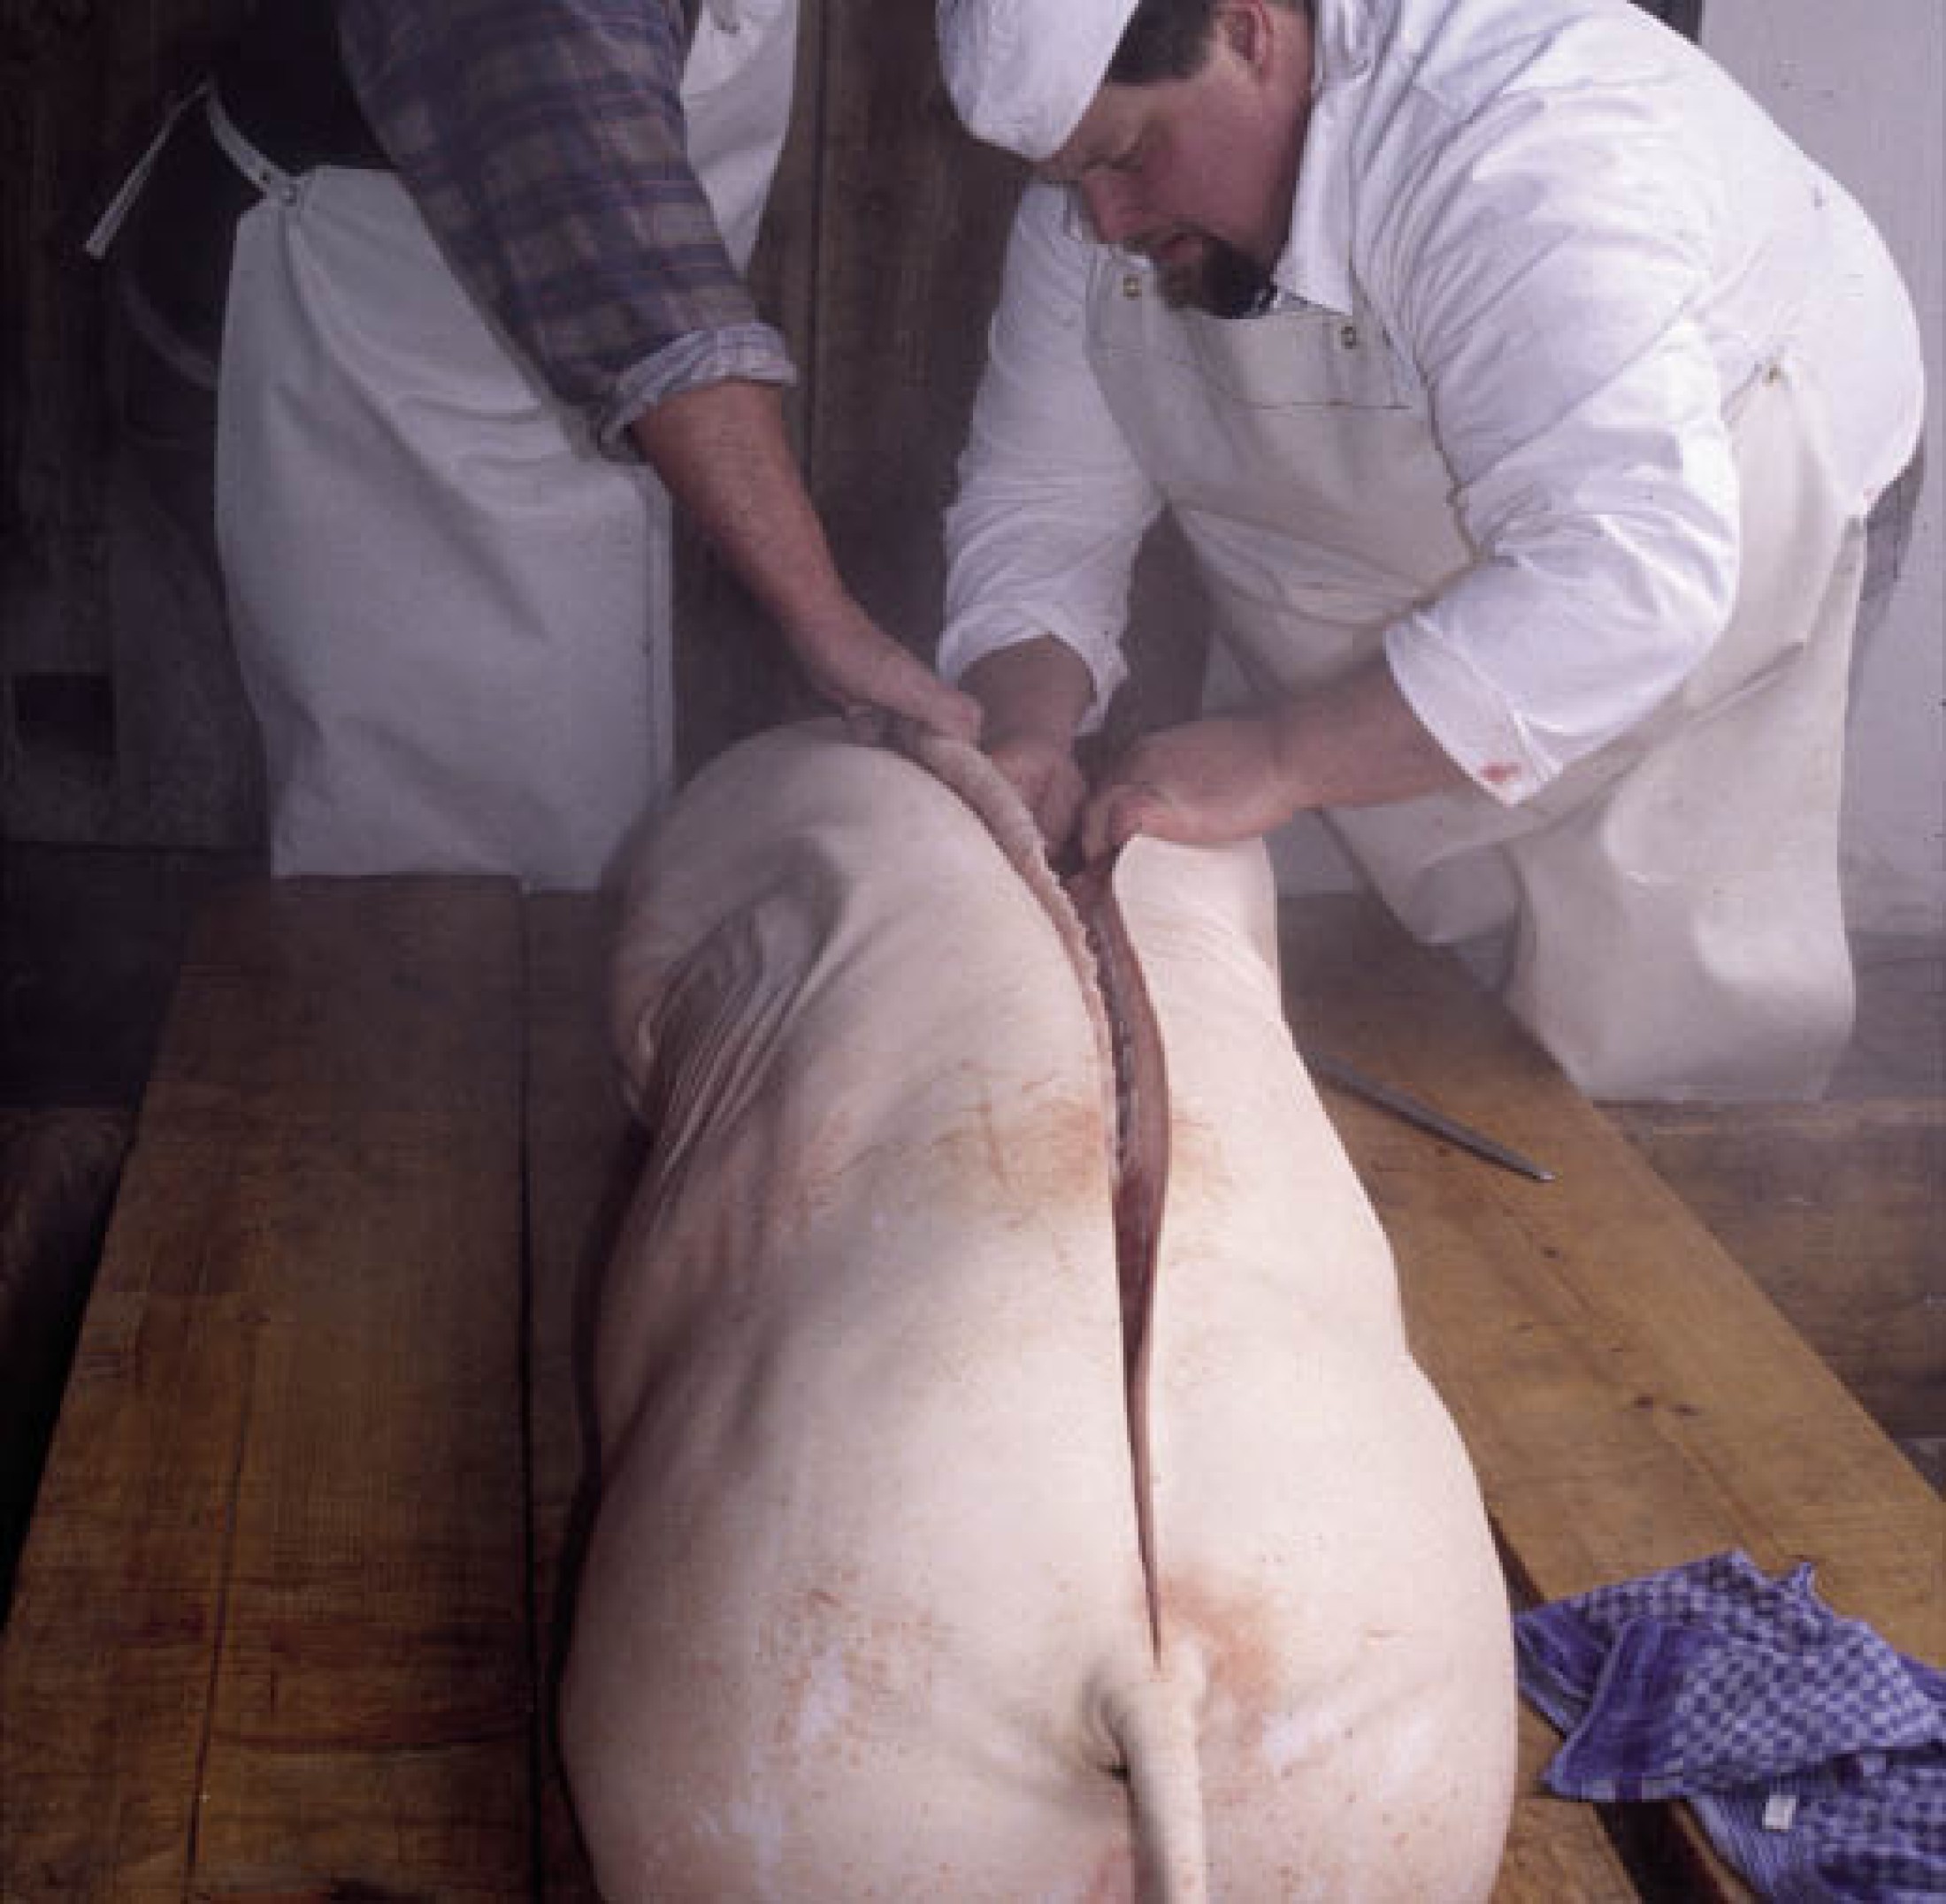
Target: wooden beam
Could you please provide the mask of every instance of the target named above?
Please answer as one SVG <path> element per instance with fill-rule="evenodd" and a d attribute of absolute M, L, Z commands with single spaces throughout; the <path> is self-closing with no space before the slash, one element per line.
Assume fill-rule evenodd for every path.
<path fill-rule="evenodd" d="M 465 1900 L 531 1895 L 530 1680 L 520 1394 L 519 917 L 510 884 L 370 880 L 249 885 L 214 907 L 193 937 L 88 1316 L 5 1637 L 0 1858 L 11 1894 L 32 1899 L 429 1893 Z"/>

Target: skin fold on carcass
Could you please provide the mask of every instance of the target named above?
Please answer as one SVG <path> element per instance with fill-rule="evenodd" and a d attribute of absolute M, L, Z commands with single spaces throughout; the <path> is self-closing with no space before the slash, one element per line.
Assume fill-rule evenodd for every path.
<path fill-rule="evenodd" d="M 578 1813 L 604 1895 L 615 1900 L 1470 1900 L 1490 1890 L 1510 1802 L 1513 1705 L 1506 1607 L 1475 1485 L 1449 1419 L 1405 1349 L 1390 1251 L 1289 1043 L 1277 996 L 1272 889 L 1262 850 L 1130 842 L 1114 871 L 1115 895 L 1154 1011 L 1167 1061 L 1169 1164 L 1150 1324 L 1146 1393 L 1158 1653 L 1138 1534 L 1115 1226 L 1115 1085 L 1089 948 L 971 749 L 932 770 L 820 723 L 747 742 L 700 776 L 657 830 L 632 879 L 616 957 L 617 1032 L 652 1151 L 605 1286 L 595 1341 L 602 1487 L 562 1695 L 562 1738 Z"/>

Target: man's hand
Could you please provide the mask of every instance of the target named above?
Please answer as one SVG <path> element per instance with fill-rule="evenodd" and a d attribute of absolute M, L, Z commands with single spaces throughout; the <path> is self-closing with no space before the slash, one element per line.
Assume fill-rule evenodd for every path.
<path fill-rule="evenodd" d="M 1090 860 L 1112 851 L 1138 831 L 1186 844 L 1214 844 L 1261 835 L 1308 808 L 1385 804 L 1467 784 L 1467 777 L 1412 712 L 1380 656 L 1343 678 L 1245 715 L 1200 720 L 1155 733 L 1137 744 L 1105 776 L 1082 816 L 1082 845 Z"/>
<path fill-rule="evenodd" d="M 1081 822 L 1081 850 L 1089 862 L 1106 857 L 1138 832 L 1184 844 L 1212 845 L 1260 836 L 1283 823 L 1297 811 L 1301 795 L 1286 771 L 1271 718 L 1254 715 L 1205 718 L 1156 732 L 1139 741 L 1115 764 L 1087 803 Z"/>
<path fill-rule="evenodd" d="M 1079 656 L 1053 636 L 1039 636 L 985 655 L 967 670 L 964 682 L 985 712 L 981 742 L 991 759 L 1015 787 L 1031 813 L 1052 856 L 1058 856 L 1072 837 L 1087 788 L 1074 753 L 1074 737 L 1093 696 L 1092 676 Z"/>
<path fill-rule="evenodd" d="M 1051 855 L 1058 855 L 1073 835 L 1087 789 L 1071 747 L 1038 736 L 1026 735 L 987 740 L 984 750 L 1019 794 L 1031 814 Z"/>

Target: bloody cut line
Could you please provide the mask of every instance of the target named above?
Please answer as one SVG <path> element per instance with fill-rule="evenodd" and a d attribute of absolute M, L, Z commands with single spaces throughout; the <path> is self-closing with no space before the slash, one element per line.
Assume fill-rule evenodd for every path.
<path fill-rule="evenodd" d="M 1161 1662 L 1163 1627 L 1149 1430 L 1150 1348 L 1169 1155 L 1168 1090 L 1160 1025 L 1114 887 L 1114 855 L 1060 879 L 1049 863 L 1037 825 L 1013 788 L 979 750 L 890 716 L 853 724 L 862 738 L 880 742 L 906 755 L 960 796 L 982 821 L 1007 860 L 1050 915 L 1084 994 L 1103 1066 L 1125 1403 L 1138 1541 L 1153 1656 Z"/>

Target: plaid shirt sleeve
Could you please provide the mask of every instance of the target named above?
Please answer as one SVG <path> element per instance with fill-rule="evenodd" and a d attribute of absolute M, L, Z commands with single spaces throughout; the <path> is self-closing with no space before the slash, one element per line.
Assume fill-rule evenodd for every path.
<path fill-rule="evenodd" d="M 685 50 L 680 0 L 341 0 L 339 24 L 347 67 L 366 116 L 458 274 L 563 400 L 586 415 L 609 454 L 632 455 L 625 425 L 652 404 L 678 391 L 732 377 L 788 383 L 793 375 L 781 337 L 759 318 L 686 157 L 679 88 Z"/>

